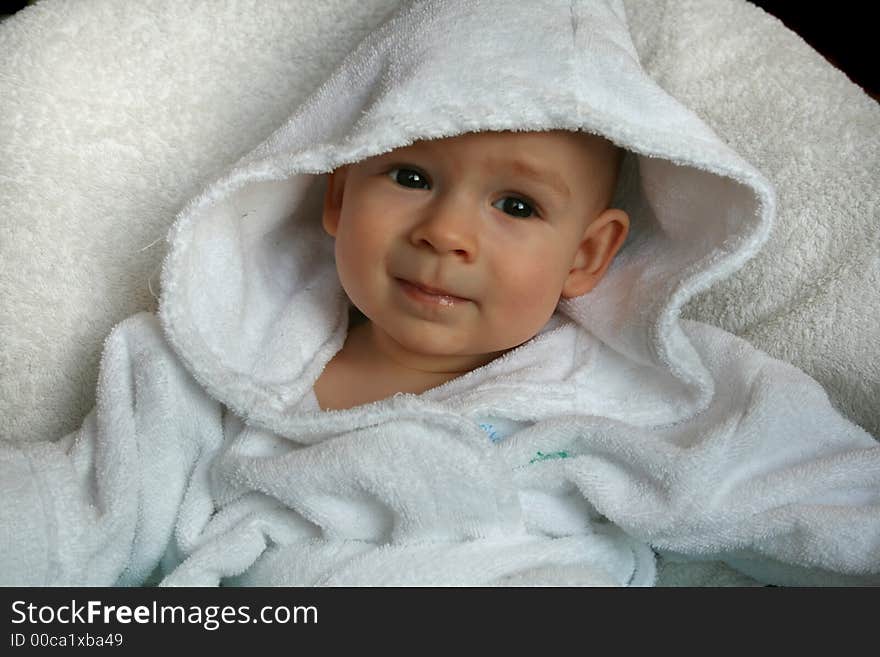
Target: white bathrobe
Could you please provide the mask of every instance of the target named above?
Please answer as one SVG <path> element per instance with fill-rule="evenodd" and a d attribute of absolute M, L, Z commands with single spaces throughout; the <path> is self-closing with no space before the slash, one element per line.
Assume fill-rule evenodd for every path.
<path fill-rule="evenodd" d="M 79 430 L 55 442 L 0 445 L 0 584 L 331 585 L 648 585 L 655 581 L 655 552 L 691 560 L 721 560 L 761 581 L 783 584 L 880 583 L 880 447 L 870 435 L 838 414 L 816 381 L 718 328 L 680 318 L 680 309 L 693 295 L 740 268 L 765 243 L 775 212 L 775 193 L 766 179 L 642 71 L 619 0 L 446 1 L 409 3 L 366 39 L 284 125 L 184 208 L 169 234 L 158 317 L 144 312 L 119 323 L 105 342 L 95 408 Z M 347 337 L 349 305 L 336 273 L 332 240 L 320 225 L 326 171 L 414 142 L 475 131 L 578 129 L 603 135 L 628 151 L 614 203 L 631 214 L 631 236 L 600 284 L 589 294 L 564 302 L 538 336 L 485 366 L 420 395 L 404 394 L 342 411 L 321 411 L 312 386 Z"/>

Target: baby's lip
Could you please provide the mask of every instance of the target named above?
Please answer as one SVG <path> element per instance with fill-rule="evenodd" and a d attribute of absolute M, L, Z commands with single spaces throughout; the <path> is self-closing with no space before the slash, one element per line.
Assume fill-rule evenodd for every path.
<path fill-rule="evenodd" d="M 415 280 L 410 280 L 402 278 L 397 279 L 408 283 L 420 289 L 426 293 L 431 295 L 451 297 L 455 299 L 459 299 L 463 301 L 470 301 L 470 299 L 458 295 L 443 288 L 425 284 Z"/>

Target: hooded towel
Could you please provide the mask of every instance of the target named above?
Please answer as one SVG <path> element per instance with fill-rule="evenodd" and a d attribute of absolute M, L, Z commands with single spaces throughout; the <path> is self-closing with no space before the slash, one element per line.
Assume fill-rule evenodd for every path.
<path fill-rule="evenodd" d="M 98 439 L 121 429 L 137 444 L 155 404 L 128 402 L 115 427 L 100 421 L 116 411 L 109 388 L 68 449 L 113 465 L 117 517 L 118 558 L 109 557 L 109 529 L 90 539 L 104 557 L 103 581 L 141 581 L 158 563 L 166 584 L 544 584 L 652 584 L 655 550 L 692 559 L 723 559 L 755 577 L 780 583 L 876 581 L 880 568 L 880 451 L 868 434 L 836 413 L 815 381 L 719 329 L 680 318 L 680 309 L 694 295 L 737 270 L 763 246 L 773 221 L 776 195 L 767 180 L 642 71 L 621 2 L 613 0 L 511 2 L 410 2 L 366 38 L 289 120 L 184 208 L 169 234 L 158 319 L 144 313 L 120 325 L 107 342 L 101 380 L 133 366 L 133 396 L 166 386 L 161 398 L 204 408 L 200 419 L 164 412 L 167 426 L 185 427 L 187 464 L 144 521 L 134 521 L 159 484 L 141 474 L 144 454 L 124 456 L 125 448 Z M 315 380 L 346 339 L 350 311 L 320 219 L 326 172 L 415 142 L 481 131 L 562 130 L 597 133 L 626 150 L 614 204 L 630 213 L 629 240 L 595 290 L 564 302 L 539 335 L 494 361 L 420 395 L 404 394 L 330 413 L 310 406 Z M 495 445 L 479 426 L 482 418 L 500 418 L 519 429 Z M 175 376 L 136 376 L 161 361 Z M 71 564 L 48 571 L 76 576 Z"/>

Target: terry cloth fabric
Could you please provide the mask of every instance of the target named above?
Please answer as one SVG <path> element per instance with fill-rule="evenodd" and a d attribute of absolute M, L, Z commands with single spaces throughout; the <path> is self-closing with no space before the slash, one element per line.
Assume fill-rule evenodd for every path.
<path fill-rule="evenodd" d="M 529 425 L 527 423 L 514 421 L 501 417 L 491 417 L 488 416 L 476 418 L 478 426 L 484 431 L 491 442 L 498 442 Z M 321 411 L 318 399 L 313 390 L 306 393 L 302 403 L 297 410 L 302 411 Z M 545 456 L 538 453 L 538 458 Z"/>
<path fill-rule="evenodd" d="M 0 351 L 0 438 L 50 440 L 78 428 L 94 403 L 102 341 L 115 324 L 139 310 L 155 311 L 165 246 L 162 240 L 179 208 L 218 174 L 268 136 L 325 78 L 350 49 L 397 6 L 399 0 L 216 0 L 208 4 L 145 0 L 120 11 L 116 0 L 95 0 L 85 3 L 44 0 L 0 22 L 0 117 L 0 199 L 0 214 L 7 218 L 0 241 L 0 303 L 4 347 Z M 880 339 L 880 235 L 876 230 L 880 200 L 880 106 L 782 23 L 745 0 L 625 0 L 633 40 L 646 72 L 709 124 L 720 137 L 769 178 L 776 186 L 778 218 L 765 249 L 735 274 L 692 298 L 683 309 L 683 317 L 716 325 L 807 372 L 824 386 L 835 408 L 874 435 L 880 435 L 880 363 L 876 347 Z"/>
<path fill-rule="evenodd" d="M 96 408 L 80 430 L 57 445 L 3 446 L 3 507 L 2 580 L 20 583 L 139 583 L 154 573 L 167 585 L 265 584 L 642 585 L 655 582 L 655 549 L 673 560 L 721 560 L 764 582 L 783 583 L 880 583 L 880 450 L 869 434 L 837 413 L 816 381 L 723 330 L 680 317 L 682 306 L 701 290 L 731 275 L 759 251 L 771 229 L 777 199 L 767 179 L 643 72 L 620 1 L 522 2 L 482 1 L 409 3 L 366 39 L 288 121 L 185 206 L 169 234 L 158 316 L 142 312 L 117 326 L 105 344 Z M 342 411 L 304 410 L 318 375 L 345 341 L 349 307 L 333 264 L 333 244 L 318 221 L 326 171 L 414 142 L 476 131 L 575 129 L 603 135 L 627 150 L 616 200 L 632 217 L 631 238 L 596 290 L 563 303 L 541 334 L 493 362 L 420 395 L 404 394 Z M 480 425 L 488 416 L 526 425 L 495 444 Z M 481 53 L 462 68 L 462 52 Z"/>

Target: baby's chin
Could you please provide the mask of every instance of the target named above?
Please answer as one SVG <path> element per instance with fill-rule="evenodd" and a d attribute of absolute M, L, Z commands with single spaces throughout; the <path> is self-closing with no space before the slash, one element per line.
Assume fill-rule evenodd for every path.
<path fill-rule="evenodd" d="M 484 365 L 526 342 L 533 336 L 518 337 L 510 337 L 505 341 L 486 341 L 486 335 L 451 332 L 446 327 L 412 328 L 402 331 L 400 327 L 390 327 L 390 330 L 382 328 L 399 346 L 411 353 L 429 359 L 448 359 L 458 371 L 469 371 Z"/>

